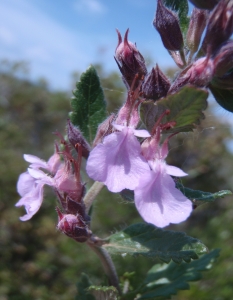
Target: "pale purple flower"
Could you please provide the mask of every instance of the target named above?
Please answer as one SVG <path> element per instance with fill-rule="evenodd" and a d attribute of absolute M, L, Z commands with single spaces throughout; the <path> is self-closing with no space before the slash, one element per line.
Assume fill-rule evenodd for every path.
<path fill-rule="evenodd" d="M 45 184 L 51 186 L 55 186 L 55 182 L 53 178 L 45 173 L 40 168 L 44 169 L 51 173 L 51 175 L 55 173 L 59 168 L 61 166 L 61 162 L 58 154 L 56 153 L 49 159 L 48 163 L 35 156 L 25 154 L 24 158 L 27 162 L 31 163 L 29 167 L 27 172 L 20 174 L 17 185 L 17 190 L 21 197 L 21 198 L 16 204 L 17 208 L 24 205 L 27 213 L 22 217 L 20 217 L 20 220 L 25 221 L 29 220 L 39 209 L 42 203 L 43 199 L 43 188 Z"/>
<path fill-rule="evenodd" d="M 138 184 L 141 177 L 149 171 L 149 166 L 145 159 L 141 154 L 141 149 L 140 144 L 135 135 L 146 137 L 150 134 L 144 130 L 136 130 L 132 128 L 120 125 L 112 125 L 121 132 L 115 132 L 105 137 L 102 143 L 98 144 L 91 152 L 88 159 L 86 169 L 89 176 L 93 179 L 104 183 L 111 192 L 119 192 L 126 188 L 132 190 L 134 190 Z"/>
<path fill-rule="evenodd" d="M 148 161 L 151 168 L 148 172 L 141 177 L 138 185 L 134 191 L 136 207 L 143 219 L 147 222 L 153 224 L 158 227 L 164 227 L 172 223 L 177 224 L 187 219 L 192 211 L 192 202 L 184 196 L 182 192 L 177 189 L 174 181 L 170 175 L 178 177 L 186 176 L 187 174 L 177 167 L 167 165 L 165 161 L 168 151 L 166 142 L 161 148 L 158 144 L 154 149 L 156 150 L 153 155 L 151 145 L 156 146 L 155 140 L 151 140 L 152 143 L 148 145 L 148 153 L 144 153 L 154 158 Z"/>

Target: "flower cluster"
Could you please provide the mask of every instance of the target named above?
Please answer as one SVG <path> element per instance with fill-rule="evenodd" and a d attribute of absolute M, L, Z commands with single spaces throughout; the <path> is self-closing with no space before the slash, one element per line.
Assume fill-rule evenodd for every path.
<path fill-rule="evenodd" d="M 192 210 L 192 203 L 175 187 L 175 183 L 171 175 L 178 177 L 186 176 L 187 174 L 177 167 L 167 165 L 165 159 L 168 153 L 168 139 L 160 146 L 161 133 L 163 128 L 168 128 L 169 124 L 156 124 L 151 134 L 145 130 L 136 130 L 135 116 L 137 115 L 137 110 L 132 113 L 133 109 L 129 110 L 134 118 L 127 116 L 125 107 L 130 103 L 135 105 L 135 99 L 129 92 L 129 96 L 125 105 L 119 112 L 116 122 L 113 125 L 115 131 L 104 137 L 102 142 L 97 145 L 91 152 L 87 161 L 87 173 L 93 179 L 104 183 L 111 192 L 120 192 L 125 189 L 133 190 L 134 194 L 136 207 L 144 220 L 159 227 L 164 227 L 172 223 L 179 223 L 187 219 Z M 137 137 L 145 138 L 141 145 Z M 116 124 L 120 120 L 123 124 Z M 126 116 L 124 120 L 122 115 Z"/>
<path fill-rule="evenodd" d="M 69 143 L 65 141 L 63 137 L 58 133 L 56 134 L 60 137 L 61 141 L 62 150 L 59 151 L 58 145 L 55 146 L 55 152 L 51 158 L 46 162 L 35 156 L 31 155 L 24 155 L 24 159 L 30 163 L 28 170 L 20 175 L 17 186 L 18 193 L 20 194 L 21 198 L 16 204 L 17 207 L 24 206 L 26 210 L 26 214 L 20 218 L 23 222 L 28 220 L 40 209 L 43 199 L 43 193 L 44 185 L 52 186 L 57 196 L 60 205 L 65 213 L 62 213 L 59 208 L 56 209 L 58 214 L 58 220 L 59 220 L 57 228 L 65 234 L 79 242 L 85 242 L 92 234 L 88 226 L 90 219 L 86 212 L 83 200 L 85 192 L 85 186 L 82 182 L 80 177 L 81 159 L 89 155 L 89 149 L 90 147 L 83 137 L 80 131 L 68 121 L 67 128 L 67 132 Z M 76 156 L 75 158 L 71 151 L 71 144 L 76 151 Z"/>
<path fill-rule="evenodd" d="M 128 40 L 129 29 L 123 38 L 117 29 L 118 41 L 115 53 L 115 58 L 127 90 L 127 100 L 116 115 L 112 114 L 99 125 L 96 136 L 91 147 L 82 135 L 81 131 L 68 121 L 67 130 L 68 142 L 59 134 L 63 148 L 56 146 L 54 155 L 46 162 L 32 155 L 24 155 L 25 160 L 30 163 L 28 170 L 19 176 L 18 191 L 21 197 L 16 206 L 25 206 L 27 214 L 20 219 L 23 221 L 29 220 L 39 209 L 43 200 L 43 193 L 44 185 L 49 185 L 54 189 L 63 211 L 57 209 L 59 219 L 58 228 L 64 233 L 78 241 L 85 241 L 92 235 L 89 226 L 88 205 L 84 201 L 86 193 L 85 186 L 80 179 L 81 157 L 87 160 L 86 171 L 90 178 L 102 183 L 112 192 L 117 193 L 126 189 L 134 191 L 135 204 L 140 214 L 145 221 L 160 227 L 186 220 L 192 211 L 192 204 L 176 186 L 174 177 L 180 177 L 188 175 L 180 169 L 167 164 L 166 159 L 168 152 L 168 142 L 172 136 L 164 137 L 168 130 L 177 125 L 175 121 L 163 122 L 165 116 L 169 111 L 158 111 L 157 117 L 150 122 L 150 132 L 142 128 L 139 113 L 141 103 L 148 100 L 155 105 L 165 97 L 177 92 L 185 85 L 191 85 L 200 88 L 207 88 L 219 94 L 223 89 L 228 90 L 232 85 L 233 73 L 232 75 L 233 42 L 229 39 L 233 32 L 233 4 L 232 0 L 207 1 L 202 8 L 203 1 L 196 0 L 191 1 L 197 6 L 192 13 L 187 31 L 181 30 L 180 18 L 165 1 L 158 0 L 157 9 L 153 23 L 160 35 L 164 46 L 168 51 L 181 71 L 172 83 L 165 75 L 157 65 L 148 71 L 143 57 L 134 44 Z M 232 106 L 227 104 L 226 109 L 233 111 Z M 75 154 L 70 149 L 75 149 Z"/>
<path fill-rule="evenodd" d="M 104 183 L 111 192 L 120 192 L 125 189 L 133 190 L 134 194 L 135 204 L 140 214 L 145 221 L 153 224 L 159 227 L 163 227 L 173 223 L 178 223 L 186 220 L 192 210 L 192 203 L 176 188 L 174 180 L 171 176 L 181 177 L 187 175 L 181 169 L 166 164 L 165 159 L 168 153 L 168 139 L 160 146 L 161 134 L 163 130 L 175 124 L 160 124 L 163 118 L 164 112 L 160 117 L 150 134 L 147 130 L 140 129 L 136 129 L 140 120 L 138 112 L 138 108 L 142 101 L 149 98 L 155 101 L 160 98 L 166 96 L 170 86 L 170 82 L 158 67 L 153 68 L 151 72 L 147 73 L 144 59 L 134 44 L 128 41 L 128 29 L 123 40 L 118 30 L 118 45 L 116 49 L 116 60 L 120 69 L 124 81 L 128 89 L 128 96 L 126 102 L 120 110 L 117 116 L 111 116 L 111 123 L 104 123 L 104 131 L 100 125 L 97 135 L 99 143 L 95 143 L 94 148 L 90 153 L 87 163 L 86 169 L 89 177 L 97 181 Z M 143 139 L 142 144 L 136 137 Z"/>

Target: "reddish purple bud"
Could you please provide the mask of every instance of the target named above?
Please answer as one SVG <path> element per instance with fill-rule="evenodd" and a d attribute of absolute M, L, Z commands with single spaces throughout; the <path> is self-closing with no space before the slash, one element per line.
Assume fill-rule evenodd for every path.
<path fill-rule="evenodd" d="M 81 182 L 80 171 L 80 158 L 78 158 L 78 161 L 72 158 L 69 161 L 68 157 L 64 156 L 65 160 L 65 164 L 58 170 L 54 178 L 55 182 L 55 187 L 57 191 L 64 194 L 65 195 L 67 195 L 73 199 L 78 202 L 80 202 L 85 192 L 85 185 Z M 65 152 L 64 155 L 66 155 Z"/>
<path fill-rule="evenodd" d="M 206 34 L 203 41 L 202 45 L 202 49 L 205 53 L 214 54 L 215 51 L 220 47 L 222 43 L 226 42 L 229 39 L 233 32 L 233 1 L 231 0 L 221 0 L 212 12 L 209 19 L 206 31 Z"/>
<path fill-rule="evenodd" d="M 87 223 L 91 222 L 90 221 L 90 217 L 86 214 L 86 208 L 82 199 L 80 200 L 78 201 L 80 202 L 75 201 L 68 196 L 65 196 L 65 197 L 58 192 L 57 191 L 57 195 L 59 199 L 63 210 L 64 210 L 66 214 L 70 214 L 77 215 L 81 216 L 83 220 Z"/>
<path fill-rule="evenodd" d="M 87 159 L 91 150 L 91 147 L 83 136 L 81 132 L 77 127 L 73 125 L 69 119 L 67 121 L 67 133 L 69 141 L 73 146 L 76 150 L 76 145 L 78 144 L 81 146 L 82 150 L 82 156 Z"/>
<path fill-rule="evenodd" d="M 207 57 L 203 57 L 193 63 L 192 67 L 189 69 L 188 74 L 190 74 L 189 83 L 193 84 L 197 86 L 202 87 L 206 86 L 212 80 L 214 67 L 213 65 L 213 61 Z"/>
<path fill-rule="evenodd" d="M 112 123 L 115 117 L 114 113 L 113 115 L 112 113 L 108 118 L 99 125 L 98 128 L 96 136 L 93 142 L 93 148 L 98 144 L 102 142 L 103 138 L 107 135 L 109 135 L 112 131 Z"/>
<path fill-rule="evenodd" d="M 153 22 L 154 27 L 156 28 L 160 35 L 164 46 L 167 50 L 172 51 L 178 51 L 182 49 L 183 47 L 183 38 L 179 23 L 179 20 L 176 14 L 164 6 L 162 0 L 158 0 L 158 2 L 156 14 L 155 18 Z"/>
<path fill-rule="evenodd" d="M 157 64 L 156 67 L 152 68 L 151 72 L 147 74 L 141 88 L 142 96 L 146 98 L 147 99 L 151 99 L 155 101 L 161 98 L 166 96 L 168 91 L 170 87 L 170 83 L 169 80 L 163 73 L 159 68 Z"/>
<path fill-rule="evenodd" d="M 58 222 L 57 229 L 65 234 L 69 237 L 72 238 L 78 242 L 85 242 L 91 237 L 92 233 L 91 231 L 83 220 L 81 216 L 79 215 L 67 214 L 63 214 L 57 207 L 58 218 Z"/>
<path fill-rule="evenodd" d="M 141 81 L 147 73 L 147 71 L 144 59 L 140 52 L 139 52 L 134 44 L 129 41 L 128 40 L 128 35 L 129 29 L 128 29 L 125 34 L 124 39 L 122 42 L 122 37 L 119 31 L 117 29 L 118 39 L 118 44 L 116 48 L 115 55 L 115 59 L 120 70 L 122 74 L 124 83 L 125 83 L 128 89 L 132 88 L 132 89 L 136 88 Z M 134 87 L 132 87 L 132 84 L 134 84 Z"/>
<path fill-rule="evenodd" d="M 221 77 L 225 75 L 229 70 L 233 68 L 233 41 L 230 41 L 228 42 L 220 48 L 218 52 L 214 58 L 214 65 L 215 71 L 214 71 L 216 76 Z"/>
<path fill-rule="evenodd" d="M 192 53 L 195 53 L 198 49 L 200 42 L 201 37 L 206 25 L 208 17 L 208 11 L 195 8 L 194 8 L 191 15 L 189 26 L 186 37 L 186 43 L 189 49 Z"/>
<path fill-rule="evenodd" d="M 208 58 L 209 57 L 203 57 L 198 60 L 181 72 L 172 85 L 169 91 L 169 93 L 173 93 L 180 89 L 182 87 L 187 84 L 190 84 L 199 87 L 204 87 L 208 85 L 212 79 L 213 77 L 214 69 L 213 60 Z"/>
<path fill-rule="evenodd" d="M 215 6 L 220 0 L 190 0 L 191 3 L 193 3 L 193 5 L 200 9 L 206 9 L 210 10 L 214 8 Z"/>

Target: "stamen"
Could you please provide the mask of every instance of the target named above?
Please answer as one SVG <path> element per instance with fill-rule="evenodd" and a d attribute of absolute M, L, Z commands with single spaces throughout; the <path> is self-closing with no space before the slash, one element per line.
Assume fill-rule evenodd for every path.
<path fill-rule="evenodd" d="M 161 122 L 164 117 L 165 116 L 170 114 L 170 110 L 168 109 L 164 111 L 158 119 L 157 121 L 153 127 L 151 133 L 152 136 L 155 135 L 156 132 L 158 127 L 159 127 Z"/>
<path fill-rule="evenodd" d="M 161 159 L 165 159 L 168 153 L 168 143 L 171 138 L 175 135 L 179 133 L 177 132 L 176 132 L 172 134 L 167 137 L 161 146 L 161 150 L 160 155 L 161 153 Z"/>

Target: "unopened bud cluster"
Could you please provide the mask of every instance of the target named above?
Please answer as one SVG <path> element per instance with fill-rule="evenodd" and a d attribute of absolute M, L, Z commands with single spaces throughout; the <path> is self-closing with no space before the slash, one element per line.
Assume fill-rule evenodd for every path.
<path fill-rule="evenodd" d="M 191 15 L 187 33 L 183 37 L 179 19 L 175 12 L 168 8 L 163 0 L 158 0 L 157 10 L 153 24 L 160 34 L 162 42 L 176 63 L 182 70 L 178 75 L 171 85 L 167 93 L 174 93 L 187 84 L 199 87 L 213 87 L 223 89 L 232 89 L 233 79 L 233 74 L 232 70 L 233 64 L 233 45 L 230 39 L 233 32 L 233 0 L 209 0 L 205 1 L 199 0 L 192 1 L 195 6 Z"/>

